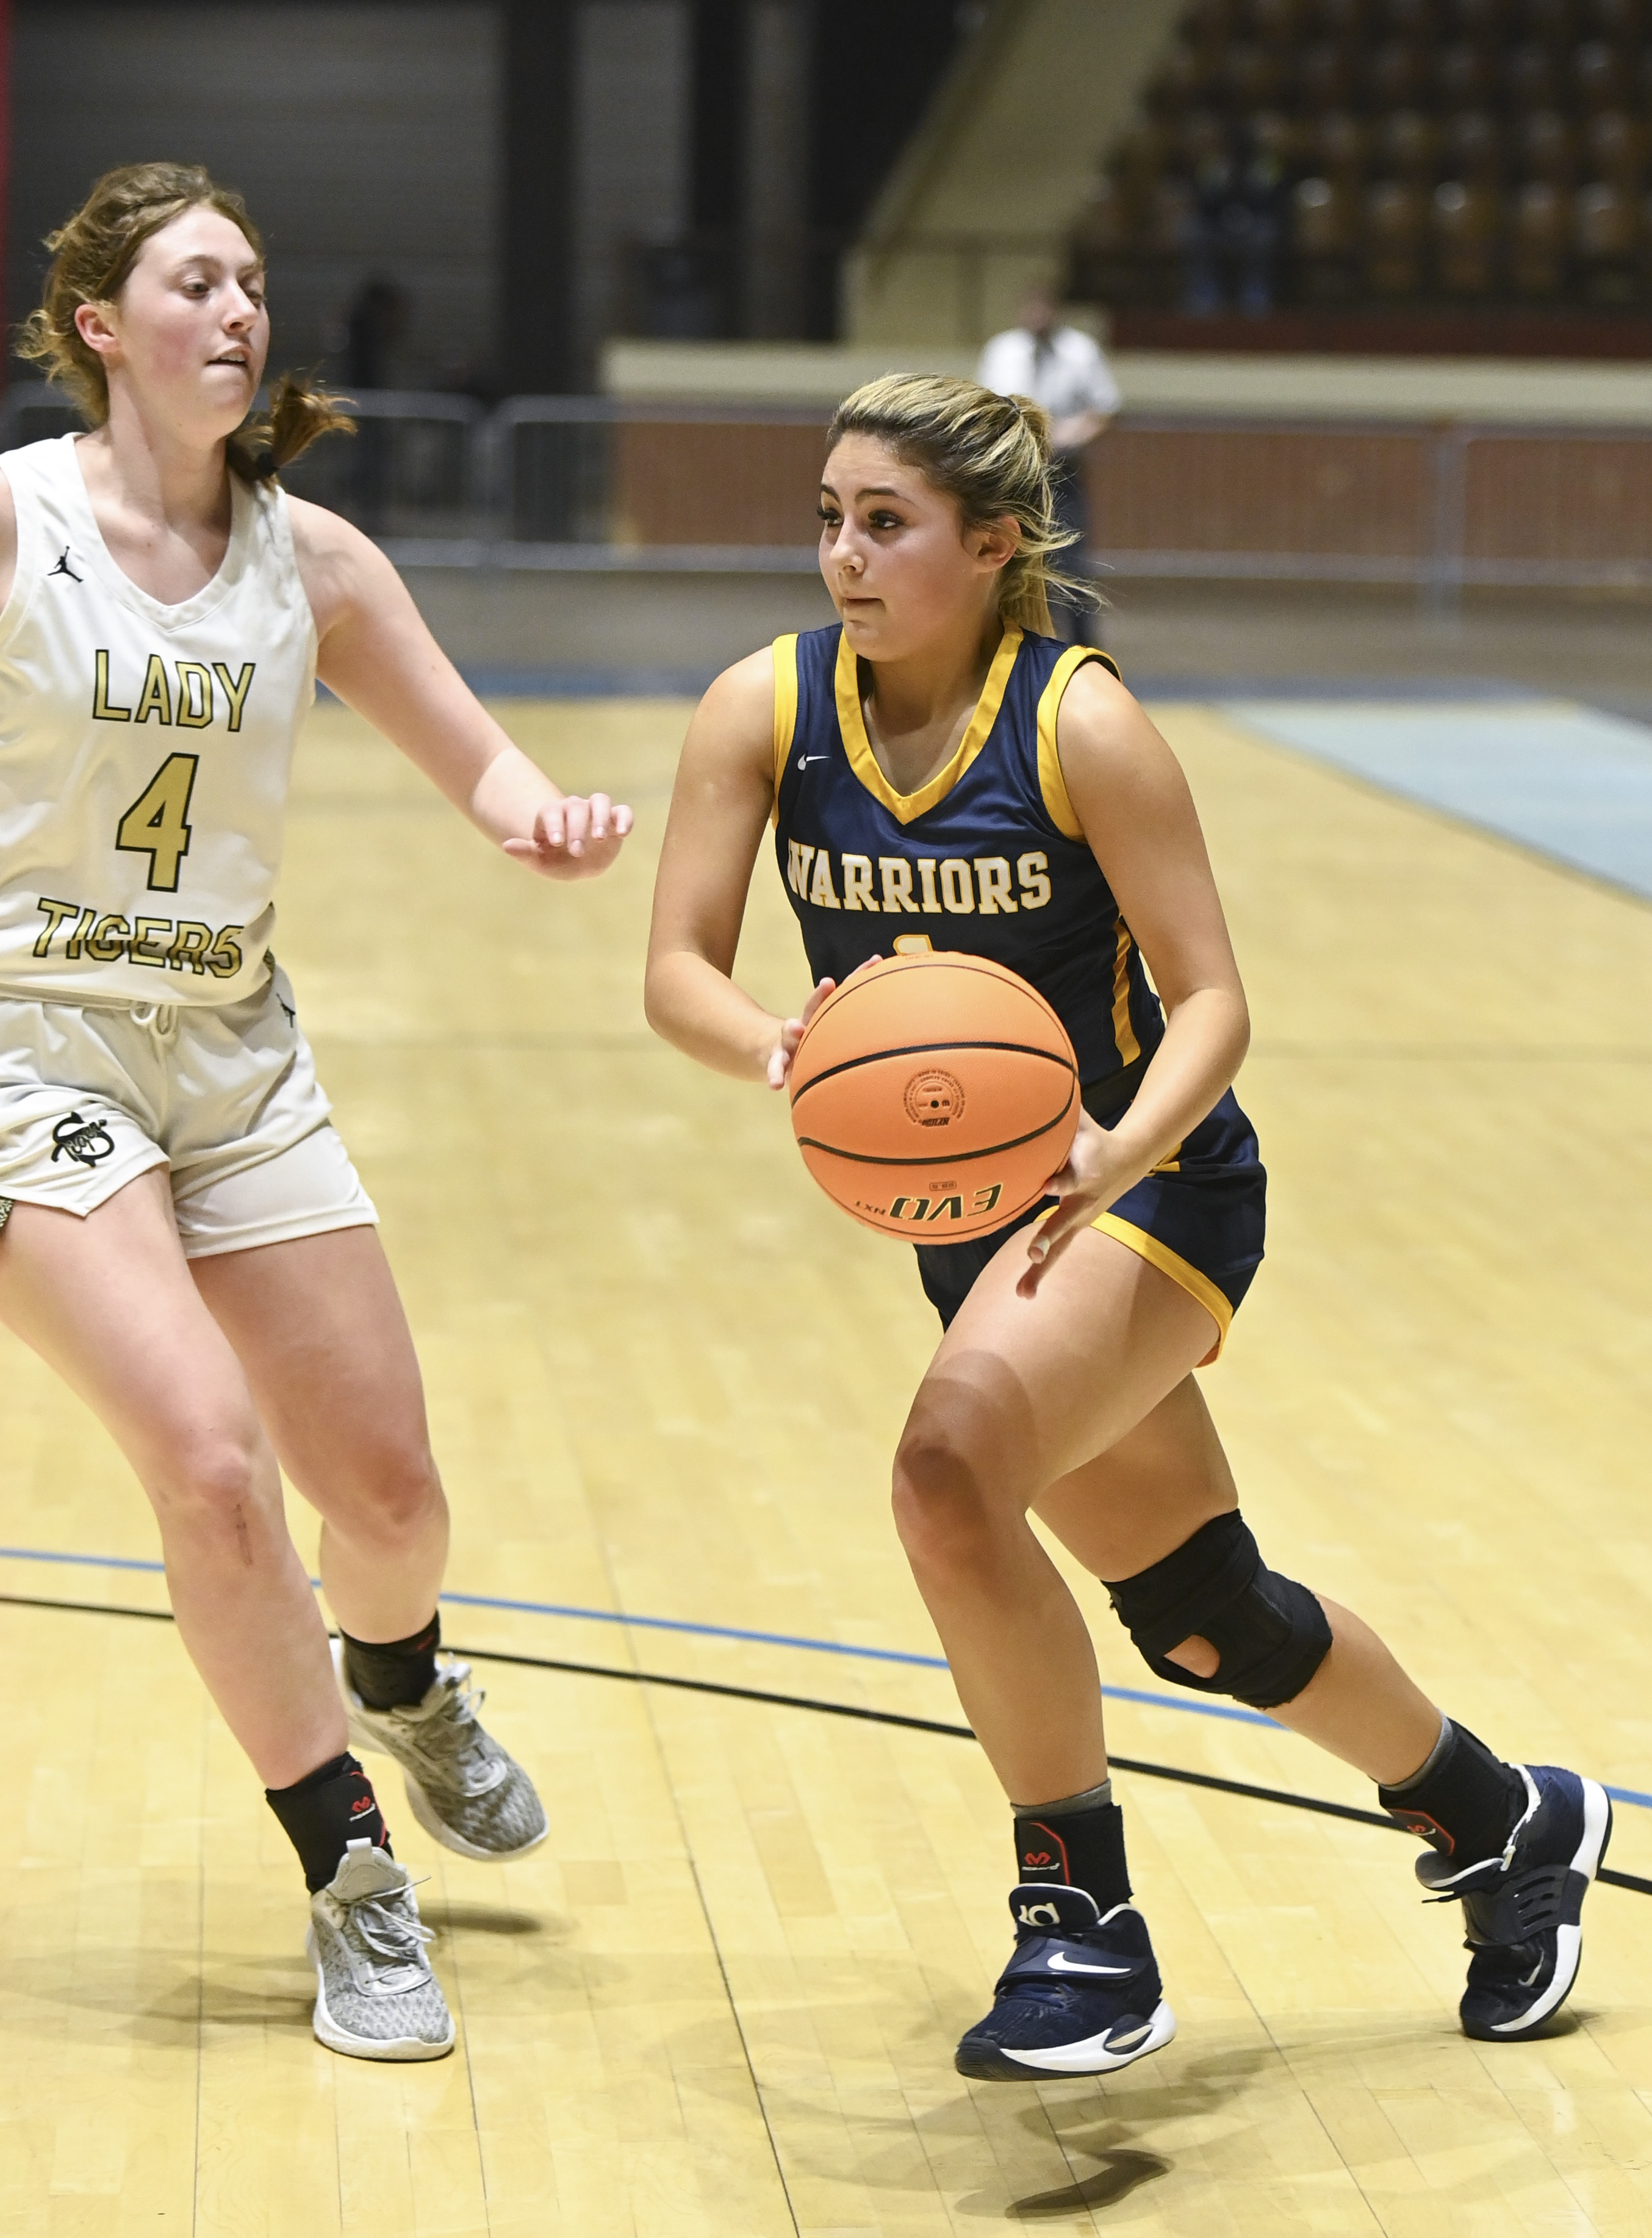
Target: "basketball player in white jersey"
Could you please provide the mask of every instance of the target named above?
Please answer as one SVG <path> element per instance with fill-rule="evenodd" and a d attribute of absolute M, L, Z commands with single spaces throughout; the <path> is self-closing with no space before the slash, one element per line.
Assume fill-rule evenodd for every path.
<path fill-rule="evenodd" d="M 316 2035 L 336 2050 L 389 2060 L 439 2057 L 454 2040 L 410 1887 L 353 1747 L 385 1749 L 401 1764 L 414 1817 L 432 1837 L 470 1857 L 516 1857 L 545 1837 L 545 1816 L 528 1778 L 480 1728 L 466 1665 L 435 1659 L 448 1522 L 408 1331 L 364 1193 L 334 1129 L 270 943 L 290 755 L 317 676 L 389 736 L 490 839 L 552 878 L 580 878 L 608 866 L 631 821 L 604 796 L 569 799 L 512 745 L 445 660 L 388 561 L 348 523 L 283 493 L 274 471 L 340 416 L 326 398 L 284 381 L 264 419 L 250 418 L 269 341 L 261 243 L 242 205 L 195 167 L 154 162 L 109 173 L 50 244 L 56 260 L 23 344 L 79 403 L 93 431 L 0 456 L 0 1318 L 83 1396 L 123 1448 L 155 1508 L 182 1639 L 298 1851 L 311 1892 Z M 337 1674 L 322 1619 L 284 1522 L 277 1463 L 322 1516 L 322 1582 L 344 1636 Z"/>

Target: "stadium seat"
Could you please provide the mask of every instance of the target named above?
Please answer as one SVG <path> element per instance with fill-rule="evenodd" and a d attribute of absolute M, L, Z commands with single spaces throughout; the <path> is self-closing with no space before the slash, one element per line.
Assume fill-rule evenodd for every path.
<path fill-rule="evenodd" d="M 1291 209 L 1291 243 L 1298 294 L 1303 301 L 1322 305 L 1346 302 L 1354 292 L 1360 212 L 1359 196 L 1348 182 L 1312 175 L 1300 181 L 1292 193 Z"/>
<path fill-rule="evenodd" d="M 1384 116 L 1378 126 L 1373 150 L 1374 166 L 1384 176 L 1421 183 L 1432 179 L 1440 146 L 1440 132 L 1433 117 L 1419 109 L 1402 109 Z"/>
<path fill-rule="evenodd" d="M 1424 276 L 1424 253 L 1428 204 L 1424 190 L 1411 182 L 1384 178 L 1367 189 L 1362 209 L 1360 256 L 1365 290 L 1374 297 L 1389 300 L 1407 300 L 1421 293 Z"/>
<path fill-rule="evenodd" d="M 1519 174 L 1527 179 L 1549 182 L 1559 189 L 1569 189 L 1576 178 L 1578 161 L 1577 135 L 1568 118 L 1554 109 L 1537 109 L 1519 119 L 1515 132 L 1516 161 Z"/>
<path fill-rule="evenodd" d="M 1366 92 L 1371 107 L 1381 112 L 1409 108 L 1426 97 L 1429 89 L 1428 50 L 1417 40 L 1391 36 L 1371 51 L 1365 67 Z"/>
<path fill-rule="evenodd" d="M 1566 282 L 1569 246 L 1570 197 L 1567 191 L 1546 178 L 1529 179 L 1519 189 L 1514 206 L 1508 256 L 1508 275 L 1515 293 L 1524 300 L 1550 301 L 1561 296 Z"/>
<path fill-rule="evenodd" d="M 1347 43 L 1325 39 L 1304 49 L 1297 65 L 1294 86 L 1295 98 L 1310 117 L 1341 110 L 1356 92 L 1356 50 Z"/>
<path fill-rule="evenodd" d="M 1612 182 L 1594 180 L 1577 191 L 1573 208 L 1573 242 L 1583 300 L 1600 308 L 1622 308 L 1635 301 L 1640 290 L 1642 210 L 1635 198 Z"/>
<path fill-rule="evenodd" d="M 1308 135 L 1309 159 L 1320 173 L 1333 179 L 1351 180 L 1363 176 L 1370 160 L 1370 132 L 1364 120 L 1345 110 L 1334 110 L 1321 116 Z"/>
<path fill-rule="evenodd" d="M 1496 184 L 1505 168 L 1504 140 L 1497 120 L 1483 110 L 1471 109 L 1448 117 L 1441 138 L 1441 165 L 1446 177 L 1482 184 Z"/>
<path fill-rule="evenodd" d="M 1622 109 L 1607 109 L 1590 117 L 1583 134 L 1584 154 L 1590 176 L 1613 182 L 1632 194 L 1645 173 L 1647 156 L 1647 133 L 1640 121 Z"/>
<path fill-rule="evenodd" d="M 1447 109 L 1466 109 L 1477 108 L 1495 96 L 1498 75 L 1495 51 L 1489 43 L 1472 39 L 1457 39 L 1438 50 L 1434 74 L 1436 93 Z"/>
<path fill-rule="evenodd" d="M 1583 42 L 1574 50 L 1571 63 L 1572 75 L 1580 102 L 1586 109 L 1596 111 L 1621 108 L 1632 98 L 1633 76 L 1625 53 L 1616 46 L 1599 39 Z"/>
<path fill-rule="evenodd" d="M 1497 279 L 1501 205 L 1497 191 L 1484 184 L 1450 178 L 1436 187 L 1430 207 L 1430 231 L 1434 278 L 1441 294 L 1454 300 L 1483 299 L 1491 293 Z"/>

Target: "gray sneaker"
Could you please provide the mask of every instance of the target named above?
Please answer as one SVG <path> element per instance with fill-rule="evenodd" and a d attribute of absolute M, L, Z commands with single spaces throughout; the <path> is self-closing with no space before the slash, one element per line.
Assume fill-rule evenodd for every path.
<path fill-rule="evenodd" d="M 351 1841 L 332 1883 L 313 1895 L 307 1951 L 318 1976 L 314 2033 L 327 2048 L 349 2056 L 386 2061 L 421 2061 L 439 2058 L 453 2049 L 456 2034 L 442 1994 L 424 1952 L 431 1933 L 420 1924 L 408 1869 L 364 1839 Z"/>
<path fill-rule="evenodd" d="M 419 1825 L 446 1848 L 477 1860 L 504 1861 L 524 1856 L 545 1839 L 549 1829 L 543 1807 L 529 1777 L 484 1730 L 476 1715 L 485 1696 L 470 1686 L 470 1665 L 448 1655 L 441 1657 L 437 1678 L 419 1704 L 374 1710 L 362 1702 L 349 1682 L 341 1641 L 334 1641 L 334 1663 L 347 1708 L 350 1744 L 356 1751 L 380 1751 L 392 1756 L 401 1767 L 409 1805 Z"/>

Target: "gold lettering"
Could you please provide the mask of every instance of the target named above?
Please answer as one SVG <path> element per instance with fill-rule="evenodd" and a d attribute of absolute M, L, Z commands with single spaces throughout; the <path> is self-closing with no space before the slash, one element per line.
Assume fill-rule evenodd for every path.
<path fill-rule="evenodd" d="M 124 952 L 130 929 L 124 917 L 118 914 L 109 914 L 102 917 L 84 941 L 85 952 L 98 962 L 117 961 Z"/>
<path fill-rule="evenodd" d="M 159 655 L 151 653 L 149 657 L 145 677 L 135 717 L 139 725 L 157 714 L 162 723 L 171 725 L 172 714 L 169 688 L 164 664 Z"/>
<path fill-rule="evenodd" d="M 95 653 L 95 687 L 92 713 L 94 718 L 122 722 L 131 720 L 131 709 L 111 704 L 108 697 L 109 654 L 107 650 L 100 648 Z"/>
<path fill-rule="evenodd" d="M 975 894 L 970 862 L 959 858 L 949 858 L 941 863 L 941 884 L 945 907 L 949 912 L 962 914 L 973 913 L 975 906 Z"/>
<path fill-rule="evenodd" d="M 164 944 L 158 950 L 151 944 L 156 936 L 171 936 L 175 929 L 171 920 L 145 918 L 141 917 L 134 920 L 132 936 L 128 952 L 131 962 L 165 970 L 167 962 L 167 951 Z"/>
<path fill-rule="evenodd" d="M 82 954 L 84 941 L 90 935 L 97 914 L 94 908 L 89 907 L 83 910 L 75 932 L 67 944 L 65 953 L 69 959 L 78 959 Z"/>
<path fill-rule="evenodd" d="M 1051 899 L 1052 884 L 1047 873 L 1047 855 L 1042 851 L 1031 851 L 1020 855 L 1017 863 L 1018 879 L 1021 888 L 1021 906 L 1029 910 L 1044 907 Z"/>
<path fill-rule="evenodd" d="M 65 920 L 78 915 L 79 904 L 59 902 L 50 897 L 40 897 L 36 905 L 37 910 L 48 916 L 49 921 L 34 944 L 31 954 L 37 959 L 48 956 L 52 940 Z"/>
<path fill-rule="evenodd" d="M 872 892 L 873 867 L 869 857 L 845 852 L 841 857 L 843 885 L 843 908 L 847 911 L 879 913 L 879 905 Z"/>
<path fill-rule="evenodd" d="M 881 857 L 878 864 L 882 888 L 883 913 L 918 913 L 918 904 L 912 899 L 912 863 L 909 858 Z"/>
<path fill-rule="evenodd" d="M 1017 912 L 1018 904 L 1010 895 L 1010 866 L 1006 857 L 975 858 L 975 866 L 980 890 L 980 909 L 982 915 Z"/>
<path fill-rule="evenodd" d="M 207 924 L 192 921 L 182 921 L 176 925 L 176 936 L 168 953 L 168 961 L 171 969 L 181 971 L 188 967 L 198 976 L 204 976 L 207 969 L 203 959 L 211 944 L 213 937 L 211 928 Z"/>
<path fill-rule="evenodd" d="M 836 910 L 842 906 L 832 882 L 829 851 L 823 847 L 816 852 L 813 874 L 809 899 L 812 904 Z"/>
<path fill-rule="evenodd" d="M 920 858 L 917 864 L 922 894 L 922 910 L 924 913 L 942 913 L 942 904 L 936 892 L 935 881 L 936 864 L 935 858 Z"/>
<path fill-rule="evenodd" d="M 799 897 L 807 900 L 809 864 L 816 852 L 815 847 L 793 840 L 788 840 L 788 884 Z"/>
<path fill-rule="evenodd" d="M 176 725 L 184 727 L 205 727 L 212 722 L 214 712 L 214 694 L 211 672 L 204 664 L 181 660 L 175 663 L 177 683 L 177 700 L 175 718 Z"/>
<path fill-rule="evenodd" d="M 232 733 L 241 729 L 243 707 L 254 672 L 254 663 L 247 663 L 241 670 L 237 678 L 232 679 L 228 668 L 222 662 L 214 662 L 213 672 L 223 687 L 230 703 L 230 714 L 228 727 Z"/>

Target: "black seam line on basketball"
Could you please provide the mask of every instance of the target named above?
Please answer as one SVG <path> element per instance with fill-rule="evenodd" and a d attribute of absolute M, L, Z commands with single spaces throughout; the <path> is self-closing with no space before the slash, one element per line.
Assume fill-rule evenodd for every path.
<path fill-rule="evenodd" d="M 1061 1123 L 1072 1106 L 1072 1096 L 1061 1110 L 1029 1134 L 973 1150 L 964 1151 L 940 1147 L 925 1156 L 893 1157 L 854 1152 L 809 1136 L 797 1136 L 799 1148 L 813 1149 L 846 1162 L 859 1162 L 883 1169 L 907 1168 L 934 1169 L 938 1167 L 956 1166 L 1001 1155 L 1010 1149 L 1036 1141 Z"/>
<path fill-rule="evenodd" d="M 794 1709 L 973 1741 L 977 1738 L 968 1726 L 863 1706 L 732 1685 L 566 1659 L 545 1658 L 444 1643 L 447 1652 L 478 1661 L 649 1685 Z M 1347 1820 L 1398 1833 L 1410 1831 L 1387 1814 L 1292 1792 L 1108 1752 L 1110 1765 L 1124 1771 Z M 175 1623 L 169 1611 L 0 1593 L 0 1605 Z M 1602 1866 L 1595 1875 L 1596 1880 L 1652 1897 L 1652 1880 Z"/>
<path fill-rule="evenodd" d="M 953 1039 L 946 1041 L 882 1049 L 838 1063 L 817 1074 L 794 1090 L 790 1100 L 793 1107 L 813 1089 L 850 1070 L 873 1063 L 930 1055 L 981 1051 L 1026 1055 L 1054 1063 L 1076 1079 L 1075 1069 L 1066 1056 L 1036 1046 L 999 1041 Z"/>

